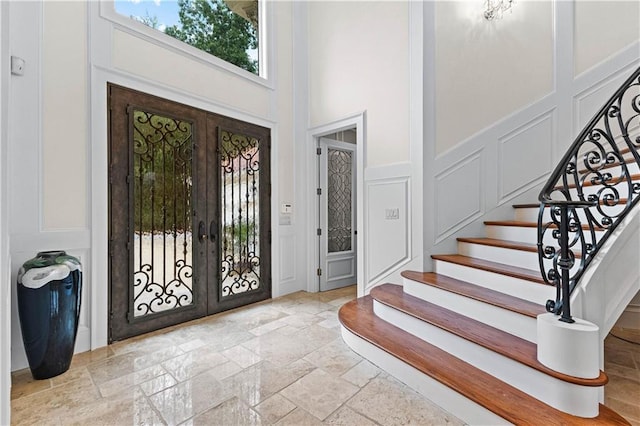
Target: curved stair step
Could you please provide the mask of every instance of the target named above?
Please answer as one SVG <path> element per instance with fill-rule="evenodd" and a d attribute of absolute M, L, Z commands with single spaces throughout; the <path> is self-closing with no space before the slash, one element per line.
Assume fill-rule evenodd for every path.
<path fill-rule="evenodd" d="M 446 255 L 431 255 L 432 259 L 456 264 L 486 271 L 500 274 L 532 282 L 534 283 L 545 284 L 545 283 L 539 271 L 516 267 L 510 265 L 454 254 L 450 254 Z"/>
<path fill-rule="evenodd" d="M 528 222 L 522 221 L 509 220 L 505 221 L 485 221 L 484 224 L 488 226 L 499 226 L 516 227 L 533 228 L 537 228 L 538 226 L 537 222 Z M 594 231 L 605 231 L 605 228 L 598 227 L 594 227 Z M 582 225 L 582 230 L 588 230 L 590 229 L 589 225 Z M 550 224 L 548 228 L 556 228 L 557 226 Z"/>
<path fill-rule="evenodd" d="M 373 311 L 373 300 L 369 295 L 347 303 L 339 309 L 339 320 L 345 329 L 367 342 L 390 354 L 429 377 L 447 386 L 490 411 L 514 424 L 521 425 L 630 425 L 625 419 L 604 405 L 600 404 L 598 417 L 589 419 L 573 416 L 553 408 L 438 348 L 376 317 Z"/>
<path fill-rule="evenodd" d="M 410 295 L 404 293 L 401 286 L 392 284 L 383 284 L 372 289 L 370 295 L 375 300 L 404 313 L 492 351 L 562 381 L 583 386 L 604 386 L 608 380 L 606 374 L 601 371 L 599 377 L 594 379 L 587 379 L 566 375 L 550 369 L 542 364 L 537 359 L 537 345 L 533 343 L 480 322 Z"/>
<path fill-rule="evenodd" d="M 405 278 L 442 289 L 446 291 L 470 298 L 476 300 L 529 317 L 535 318 L 540 314 L 546 313 L 546 309 L 542 305 L 497 291 L 460 280 L 430 272 L 404 271 L 400 274 Z"/>

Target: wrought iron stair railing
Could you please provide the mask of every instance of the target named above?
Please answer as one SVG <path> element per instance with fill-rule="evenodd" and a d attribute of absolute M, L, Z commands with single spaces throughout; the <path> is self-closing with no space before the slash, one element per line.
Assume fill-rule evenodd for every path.
<path fill-rule="evenodd" d="M 640 67 L 624 83 L 598 112 L 581 132 L 555 169 L 539 195 L 540 207 L 538 221 L 538 255 L 541 272 L 546 283 L 556 286 L 556 300 L 548 300 L 546 310 L 561 316 L 560 321 L 574 322 L 571 315 L 570 296 L 588 266 L 608 238 L 640 199 L 640 177 L 631 172 L 640 173 Z"/>

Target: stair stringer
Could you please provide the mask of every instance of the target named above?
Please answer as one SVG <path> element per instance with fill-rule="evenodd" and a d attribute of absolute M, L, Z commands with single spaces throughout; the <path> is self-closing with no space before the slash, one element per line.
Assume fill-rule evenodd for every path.
<path fill-rule="evenodd" d="M 640 207 L 637 206 L 631 210 L 605 242 L 589 265 L 572 294 L 571 301 L 572 315 L 595 324 L 600 328 L 600 340 L 603 344 L 605 338 L 609 332 L 633 298 L 640 290 Z M 603 351 L 601 347 L 601 367 Z"/>

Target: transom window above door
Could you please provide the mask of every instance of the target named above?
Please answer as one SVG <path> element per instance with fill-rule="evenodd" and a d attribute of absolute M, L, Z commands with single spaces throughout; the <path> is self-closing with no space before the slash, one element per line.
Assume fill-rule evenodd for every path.
<path fill-rule="evenodd" d="M 264 32 L 264 11 L 263 2 L 258 0 L 114 0 L 112 4 L 118 21 L 135 30 L 142 31 L 159 39 L 170 37 L 214 57 L 261 77 L 266 78 L 265 54 L 261 36 Z M 143 30 L 145 27 L 155 31 Z"/>

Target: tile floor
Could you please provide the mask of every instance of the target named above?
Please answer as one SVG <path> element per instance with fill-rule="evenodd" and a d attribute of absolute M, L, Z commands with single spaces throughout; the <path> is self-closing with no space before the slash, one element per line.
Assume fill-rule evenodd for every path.
<path fill-rule="evenodd" d="M 267 424 L 290 425 L 395 425 L 462 424 L 459 419 L 444 411 L 351 351 L 342 341 L 336 313 L 342 304 L 356 296 L 354 287 L 313 294 L 301 292 L 156 332 L 75 356 L 69 371 L 50 380 L 34 381 L 27 369 L 14 373 L 12 392 L 12 424 L 91 425 L 141 425 L 146 424 L 229 425 Z M 635 424 L 640 425 L 640 346 L 609 337 L 606 344 L 607 370 L 611 378 L 606 394 L 607 403 Z"/>

